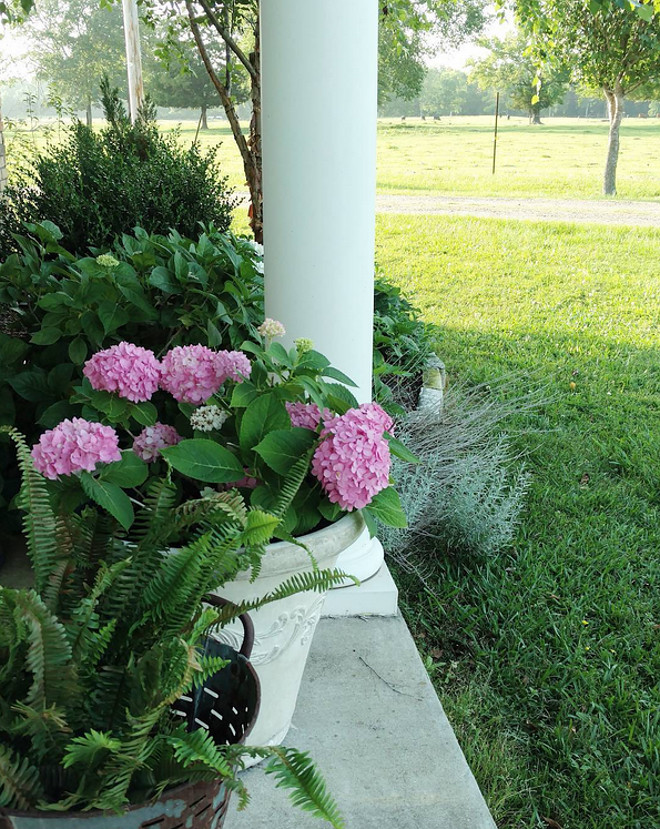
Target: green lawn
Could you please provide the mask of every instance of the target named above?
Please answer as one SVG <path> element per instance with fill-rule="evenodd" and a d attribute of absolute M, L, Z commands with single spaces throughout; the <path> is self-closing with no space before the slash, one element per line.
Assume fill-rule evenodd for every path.
<path fill-rule="evenodd" d="M 414 294 L 426 317 L 441 327 L 439 349 L 451 377 L 477 383 L 513 375 L 508 394 L 521 395 L 540 384 L 547 387 L 548 404 L 509 425 L 534 477 L 526 511 L 512 550 L 486 561 L 427 553 L 433 564 L 432 593 L 400 574 L 403 606 L 455 729 L 501 829 L 553 827 L 542 818 L 553 819 L 564 829 L 649 829 L 660 826 L 660 334 L 660 231 L 437 217 L 380 216 L 378 224 L 378 259 L 388 275 Z"/>
<path fill-rule="evenodd" d="M 524 119 L 499 120 L 496 174 L 492 175 L 493 117 L 474 118 L 444 118 L 439 122 L 410 119 L 406 121 L 383 120 L 379 124 L 378 186 L 381 192 L 392 192 L 421 194 L 432 193 L 470 196 L 574 198 L 600 198 L 607 143 L 608 123 L 602 121 L 581 119 L 547 119 L 542 126 L 529 126 Z M 660 197 L 660 120 L 625 119 L 621 128 L 621 146 L 617 181 L 619 197 L 649 199 Z"/>
<path fill-rule="evenodd" d="M 607 143 L 608 124 L 604 121 L 581 119 L 548 119 L 542 127 L 531 127 L 522 118 L 500 119 L 496 175 L 492 175 L 493 117 L 456 117 L 435 121 L 380 119 L 378 127 L 378 188 L 381 193 L 446 194 L 470 196 L 572 198 L 599 198 Z M 619 196 L 626 198 L 660 199 L 660 120 L 630 120 L 623 122 L 618 179 Z M 233 185 L 245 189 L 239 156 L 225 121 L 211 121 L 212 129 L 199 135 L 203 145 L 221 142 L 220 157 Z M 181 129 L 182 140 L 193 141 L 198 124 L 185 121 Z"/>
<path fill-rule="evenodd" d="M 436 121 L 380 119 L 378 127 L 378 188 L 381 193 L 443 194 L 502 197 L 599 198 L 607 143 L 608 124 L 604 121 L 581 119 L 549 119 L 540 127 L 529 126 L 524 118 L 500 119 L 497 171 L 492 176 L 493 116 L 444 118 Z M 628 119 L 623 121 L 618 178 L 618 197 L 634 199 L 660 199 L 660 119 Z M 198 133 L 202 146 L 219 146 L 218 157 L 231 185 L 240 190 L 247 190 L 241 161 L 226 120 L 210 120 L 211 129 Z M 197 135 L 197 122 L 185 121 L 180 124 L 181 141 L 188 145 Z M 176 128 L 175 121 L 162 121 L 161 126 L 165 131 Z"/>

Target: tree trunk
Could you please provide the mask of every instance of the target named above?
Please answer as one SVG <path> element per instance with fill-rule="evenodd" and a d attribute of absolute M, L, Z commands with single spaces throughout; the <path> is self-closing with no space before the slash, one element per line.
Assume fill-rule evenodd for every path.
<path fill-rule="evenodd" d="M 5 188 L 7 181 L 6 157 L 5 148 L 3 126 L 1 103 L 0 99 L 0 196 Z"/>
<path fill-rule="evenodd" d="M 616 195 L 616 174 L 618 159 L 620 126 L 623 114 L 624 94 L 621 84 L 617 82 L 614 89 L 605 88 L 604 92 L 607 103 L 608 115 L 610 123 L 607 156 L 603 184 L 603 194 L 608 195 Z"/>
<path fill-rule="evenodd" d="M 541 116 L 541 112 L 539 104 L 532 104 L 529 109 L 529 125 L 542 125 Z"/>
<path fill-rule="evenodd" d="M 191 0 L 185 0 L 191 30 L 200 56 L 210 78 L 219 95 L 235 141 L 241 155 L 247 184 L 250 194 L 251 203 L 249 215 L 256 242 L 263 243 L 263 205 L 261 163 L 261 92 L 259 59 L 260 47 L 260 36 L 257 22 L 255 29 L 255 50 L 248 61 L 251 84 L 251 94 L 253 109 L 249 140 L 246 140 L 242 132 L 236 109 L 227 89 L 218 77 L 213 67 L 204 43 Z M 209 20 L 215 24 L 212 11 L 202 0 L 202 6 Z"/>
<path fill-rule="evenodd" d="M 208 110 L 207 104 L 203 104 L 201 108 L 201 130 L 209 130 L 207 115 L 207 108 Z"/>
<path fill-rule="evenodd" d="M 86 123 L 88 127 L 92 128 L 92 104 L 91 95 L 87 95 L 86 116 Z"/>
<path fill-rule="evenodd" d="M 261 97 L 260 58 L 260 37 L 259 20 L 257 19 L 255 30 L 255 46 L 254 51 L 250 56 L 250 62 L 256 71 L 251 83 L 252 117 L 250 123 L 250 131 L 249 144 L 252 156 L 253 170 L 253 184 L 250 188 L 251 194 L 251 225 L 255 239 L 259 243 L 263 243 L 263 193 L 262 170 Z"/>

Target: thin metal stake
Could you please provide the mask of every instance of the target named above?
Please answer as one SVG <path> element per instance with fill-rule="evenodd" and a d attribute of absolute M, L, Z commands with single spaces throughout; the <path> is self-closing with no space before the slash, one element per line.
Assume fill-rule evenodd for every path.
<path fill-rule="evenodd" d="M 496 164 L 497 137 L 498 129 L 499 103 L 499 99 L 500 95 L 499 90 L 496 94 L 495 124 L 494 131 L 493 157 L 492 166 L 492 174 L 495 174 Z"/>

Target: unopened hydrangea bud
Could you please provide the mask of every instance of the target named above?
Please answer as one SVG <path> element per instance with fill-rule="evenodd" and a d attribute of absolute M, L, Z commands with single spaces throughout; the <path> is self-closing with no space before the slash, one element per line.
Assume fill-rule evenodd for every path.
<path fill-rule="evenodd" d="M 302 355 L 312 350 L 314 346 L 313 341 L 307 338 L 299 338 L 294 340 L 294 344 L 296 347 L 298 354 Z"/>
<path fill-rule="evenodd" d="M 193 412 L 190 417 L 190 422 L 193 429 L 204 432 L 208 432 L 220 429 L 230 415 L 218 406 L 214 405 L 200 407 Z"/>
<path fill-rule="evenodd" d="M 110 268 L 114 268 L 119 266 L 120 262 L 116 258 L 109 254 L 102 254 L 96 257 L 96 262 L 103 267 Z"/>
<path fill-rule="evenodd" d="M 282 323 L 267 317 L 262 324 L 257 329 L 260 335 L 267 338 L 273 338 L 283 336 L 286 332 Z"/>

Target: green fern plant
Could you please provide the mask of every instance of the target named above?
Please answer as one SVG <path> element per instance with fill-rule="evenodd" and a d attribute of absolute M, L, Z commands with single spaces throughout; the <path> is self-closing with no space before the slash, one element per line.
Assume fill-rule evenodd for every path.
<path fill-rule="evenodd" d="M 153 479 L 137 513 L 130 539 L 119 525 L 91 506 L 68 514 L 55 514 L 44 479 L 34 470 L 26 443 L 19 433 L 6 427 L 1 430 L 13 439 L 24 478 L 20 495 L 27 550 L 34 572 L 34 588 L 18 590 L 0 586 L 0 808 L 61 811 L 91 809 L 121 811 L 131 804 L 157 798 L 164 790 L 178 783 L 223 777 L 228 788 L 238 791 L 243 805 L 249 797 L 237 775 L 247 756 L 272 757 L 268 769 L 282 786 L 290 787 L 295 804 L 341 828 L 342 818 L 308 756 L 292 749 L 218 746 L 205 730 L 190 731 L 172 714 L 171 705 L 226 664 L 216 656 L 203 654 L 203 641 L 216 627 L 236 617 L 243 609 L 228 606 L 218 609 L 204 604 L 204 596 L 244 567 L 258 562 L 281 519 L 260 509 L 249 508 L 235 491 L 175 507 L 176 493 L 169 479 Z M 344 573 L 317 570 L 284 583 L 270 595 L 249 603 L 251 609 L 301 590 L 326 589 L 344 579 Z M 183 527 L 194 528 L 186 545 L 171 551 L 170 544 Z M 289 498 L 295 497 L 296 486 L 286 488 Z"/>

